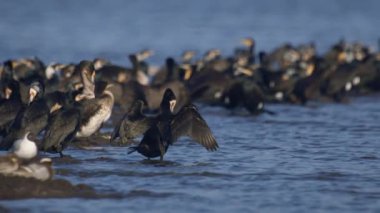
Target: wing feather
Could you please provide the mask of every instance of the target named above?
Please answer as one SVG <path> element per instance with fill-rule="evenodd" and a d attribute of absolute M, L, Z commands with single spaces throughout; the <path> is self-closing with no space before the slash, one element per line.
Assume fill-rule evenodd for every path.
<path fill-rule="evenodd" d="M 70 139 L 72 138 L 68 137 L 78 130 L 79 116 L 79 111 L 76 111 L 76 109 L 71 109 L 69 110 L 63 110 L 55 115 L 54 116 L 51 120 L 46 131 L 44 139 L 44 149 L 46 150 L 60 145 L 65 146 L 68 141 L 65 141 Z"/>
<path fill-rule="evenodd" d="M 198 112 L 196 107 L 192 104 L 182 108 L 178 115 L 177 113 L 171 123 L 172 142 L 175 142 L 179 137 L 184 136 L 188 136 L 203 146 L 209 151 L 216 151 L 219 146 L 218 145 L 215 138 L 212 133 L 206 122 Z"/>

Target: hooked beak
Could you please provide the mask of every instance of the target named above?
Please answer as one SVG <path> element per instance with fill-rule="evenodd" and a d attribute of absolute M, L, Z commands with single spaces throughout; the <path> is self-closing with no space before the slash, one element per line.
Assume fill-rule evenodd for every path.
<path fill-rule="evenodd" d="M 174 111 L 174 108 L 176 104 L 176 100 L 172 100 L 168 103 L 170 103 L 170 110 L 173 114 Z"/>
<path fill-rule="evenodd" d="M 29 100 L 28 104 L 29 104 L 34 101 L 35 98 L 37 94 L 37 91 L 35 89 L 31 88 L 29 91 Z"/>

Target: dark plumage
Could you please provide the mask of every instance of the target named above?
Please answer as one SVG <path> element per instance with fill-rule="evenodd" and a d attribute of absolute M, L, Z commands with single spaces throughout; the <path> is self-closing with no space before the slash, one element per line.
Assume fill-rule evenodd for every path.
<path fill-rule="evenodd" d="M 155 119 L 154 123 L 145 134 L 140 144 L 136 147 L 131 147 L 129 153 L 136 151 L 149 158 L 160 157 L 160 160 L 163 160 L 163 157 L 169 146 L 175 142 L 180 136 L 188 136 L 205 147 L 208 151 L 214 151 L 219 147 L 207 124 L 198 112 L 195 106 L 191 104 L 182 108 L 177 114 L 172 114 L 176 103 L 176 97 L 171 89 L 167 89 L 164 94 L 161 104 L 161 112 Z"/>
<path fill-rule="evenodd" d="M 18 82 L 14 80 L 10 80 L 6 85 L 4 89 L 5 97 L 5 98 L 0 101 L 0 135 L 4 136 L 7 132 L 12 122 L 16 117 L 18 113 L 23 106 L 21 99 L 19 88 L 19 84 Z"/>
<path fill-rule="evenodd" d="M 43 143 L 43 150 L 48 152 L 59 153 L 61 157 L 63 156 L 62 151 L 67 147 L 68 143 L 74 139 L 75 135 L 79 129 L 80 125 L 80 112 L 78 108 L 72 107 L 62 108 L 58 111 L 53 114 L 50 119 L 44 136 Z"/>
<path fill-rule="evenodd" d="M 34 82 L 31 86 L 29 92 L 30 95 L 29 100 L 29 105 L 20 110 L 11 126 L 8 134 L 3 140 L 0 145 L 0 149 L 4 150 L 8 150 L 16 139 L 24 136 L 27 131 L 34 135 L 38 135 L 45 127 L 48 121 L 50 109 L 43 97 L 44 89 L 42 83 L 38 82 Z"/>
<path fill-rule="evenodd" d="M 133 139 L 139 136 L 144 134 L 150 127 L 153 123 L 153 118 L 145 116 L 142 112 L 143 106 L 144 105 L 143 101 L 139 100 L 137 100 L 123 117 L 120 121 L 116 126 L 111 136 L 111 141 L 113 141 L 117 138 L 120 137 L 122 143 L 127 143 L 129 139 Z"/>
<path fill-rule="evenodd" d="M 174 142 L 181 136 L 186 136 L 190 137 L 204 147 L 209 151 L 216 151 L 219 146 L 218 145 L 211 131 L 206 122 L 199 113 L 195 105 L 191 104 L 190 105 L 183 107 L 180 112 L 175 115 L 170 125 L 171 129 L 171 141 Z"/>

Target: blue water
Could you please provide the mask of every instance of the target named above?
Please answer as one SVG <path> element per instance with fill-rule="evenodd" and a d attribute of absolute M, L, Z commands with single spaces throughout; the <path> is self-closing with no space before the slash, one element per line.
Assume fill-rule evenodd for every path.
<path fill-rule="evenodd" d="M 150 1 L 100 0 L 95 1 L 73 0 L 60 1 L 56 0 L 43 0 L 37 1 L 19 0 L 1 2 L 0 25 L 0 60 L 4 59 L 31 56 L 40 56 L 44 61 L 75 62 L 85 58 L 104 57 L 121 64 L 127 64 L 126 54 L 146 48 L 154 49 L 156 53 L 152 61 L 160 64 L 166 56 L 179 56 L 182 51 L 188 49 L 197 50 L 200 55 L 210 48 L 220 48 L 224 54 L 230 54 L 239 43 L 240 39 L 247 36 L 253 36 L 256 40 L 258 49 L 269 50 L 285 42 L 291 42 L 295 44 L 314 41 L 321 52 L 327 49 L 332 43 L 344 38 L 350 41 L 356 40 L 364 42 L 374 47 L 380 34 L 378 30 L 380 23 L 379 2 L 375 0 L 357 1 L 321 0 L 323 1 L 287 0 L 270 1 L 240 0 L 228 1 L 206 0 L 181 1 L 175 0 L 165 0 L 154 3 Z"/>
<path fill-rule="evenodd" d="M 263 115 L 256 117 L 247 116 L 241 112 L 230 112 L 224 109 L 200 106 L 201 113 L 213 131 L 220 146 L 219 152 L 210 153 L 187 139 L 182 139 L 168 150 L 165 164 L 148 163 L 138 154 L 127 155 L 127 148 L 106 146 L 95 150 L 68 149 L 66 153 L 77 159 L 76 163 L 55 163 L 56 177 L 66 179 L 74 183 L 86 183 L 101 192 L 117 192 L 123 195 L 121 199 L 31 199 L 15 201 L 0 201 L 0 205 L 16 211 L 47 212 L 57 211 L 92 212 L 276 212 L 380 212 L 380 107 L 380 95 L 372 95 L 365 97 L 357 97 L 347 104 L 328 104 L 312 103 L 306 107 L 281 104 L 267 106 L 271 110 L 277 112 L 277 116 Z M 285 42 L 299 43 L 315 41 L 320 52 L 324 51 L 334 42 L 342 38 L 352 41 L 357 40 L 364 42 L 375 48 L 380 24 L 380 1 L 243 1 L 186 1 L 166 0 L 155 3 L 151 1 L 47 1 L 20 1 L 2 1 L 0 17 L 0 60 L 22 57 L 37 56 L 46 62 L 77 62 L 82 59 L 104 57 L 116 63 L 127 65 L 126 54 L 146 48 L 152 48 L 157 54 L 149 61 L 155 64 L 162 64 L 163 59 L 168 56 L 178 57 L 184 49 L 198 50 L 199 56 L 210 48 L 219 47 L 225 55 L 230 54 L 239 43 L 240 37 L 253 36 L 257 42 L 258 49 L 269 50 Z M 107 125 L 103 131 L 110 131 L 111 126 Z"/>

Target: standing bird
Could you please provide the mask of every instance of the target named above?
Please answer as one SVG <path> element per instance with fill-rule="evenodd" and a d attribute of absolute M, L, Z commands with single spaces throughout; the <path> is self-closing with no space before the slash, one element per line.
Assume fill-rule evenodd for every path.
<path fill-rule="evenodd" d="M 72 141 L 75 137 L 75 135 L 78 131 L 80 126 L 80 111 L 78 108 L 71 106 L 67 107 L 64 107 L 52 115 L 46 130 L 43 140 L 43 150 L 47 152 L 59 153 L 61 158 L 63 156 L 62 151 L 67 147 L 68 143 Z"/>
<path fill-rule="evenodd" d="M 153 123 L 153 118 L 145 116 L 142 112 L 143 106 L 144 104 L 142 100 L 136 100 L 131 107 L 116 126 L 111 136 L 111 142 L 115 140 L 116 138 L 120 137 L 121 141 L 121 143 L 125 144 L 128 143 L 128 140 L 133 139 L 139 136 L 144 134 L 150 127 Z"/>
<path fill-rule="evenodd" d="M 83 93 L 79 95 L 75 98 L 78 102 L 76 106 L 80 111 L 81 116 L 79 129 L 76 133 L 76 137 L 82 138 L 90 136 L 100 129 L 103 123 L 109 119 L 111 115 L 114 103 L 114 97 L 110 89 L 114 85 L 105 83 L 105 87 L 103 91 L 99 97 L 95 97 L 95 71 L 93 65 L 89 63 L 82 67 L 81 73 L 81 77 L 83 85 Z"/>
<path fill-rule="evenodd" d="M 42 83 L 37 81 L 32 83 L 29 89 L 29 97 L 28 106 L 24 106 L 18 113 L 15 119 L 10 127 L 9 132 L 3 140 L 0 145 L 0 149 L 5 150 L 9 150 L 12 146 L 14 141 L 24 136 L 27 131 L 34 135 L 38 135 L 46 126 L 49 118 L 50 109 L 46 101 L 43 97 L 44 91 L 44 87 Z"/>
<path fill-rule="evenodd" d="M 184 107 L 176 114 L 173 114 L 174 108 L 176 104 L 176 97 L 171 89 L 166 89 L 160 107 L 160 114 L 155 118 L 154 123 L 146 132 L 141 142 L 138 146 L 130 148 L 129 154 L 136 151 L 149 158 L 160 157 L 161 162 L 169 146 L 173 144 L 179 137 L 187 135 L 210 151 L 217 151 L 218 145 L 210 129 L 205 121 L 198 112 L 197 108 L 191 104 Z"/>
<path fill-rule="evenodd" d="M 5 83 L 6 84 L 4 89 L 5 97 L 5 98 L 0 101 L 0 133 L 3 137 L 7 132 L 11 124 L 16 117 L 20 109 L 22 109 L 23 105 L 22 100 L 21 102 L 20 87 L 19 82 L 12 79 Z"/>

